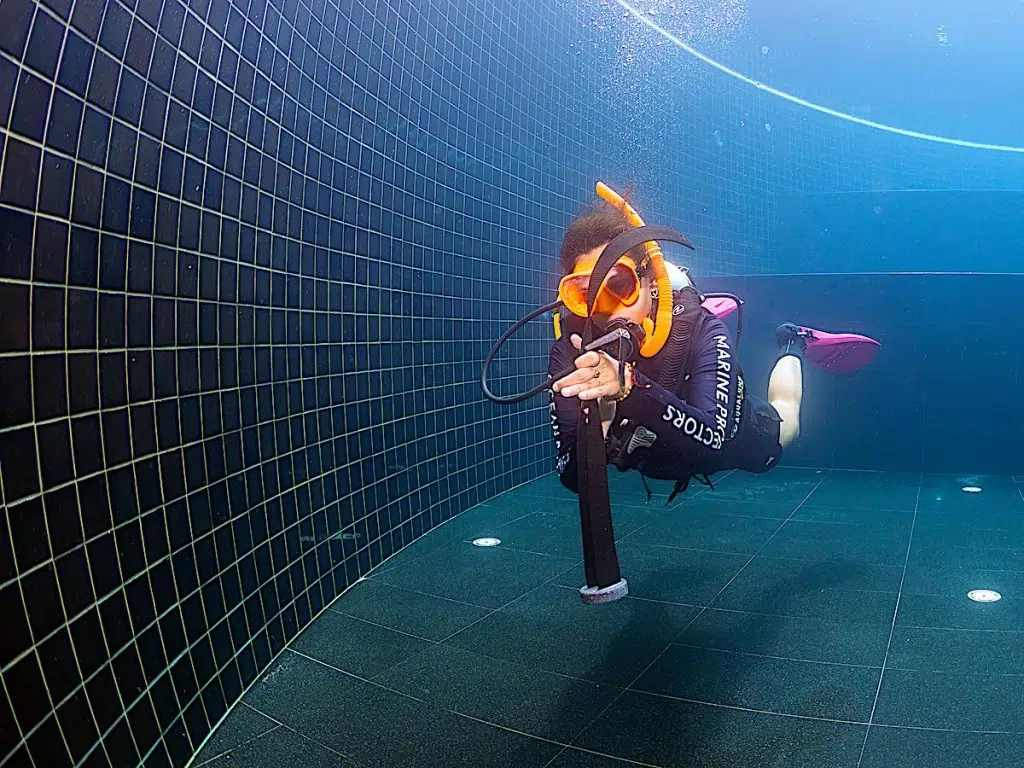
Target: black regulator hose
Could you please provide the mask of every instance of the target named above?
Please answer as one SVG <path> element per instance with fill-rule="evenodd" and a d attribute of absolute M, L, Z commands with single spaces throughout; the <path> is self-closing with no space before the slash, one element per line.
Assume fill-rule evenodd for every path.
<path fill-rule="evenodd" d="M 517 322 L 503 334 L 491 349 L 482 367 L 481 384 L 485 396 L 493 402 L 504 405 L 514 404 L 525 401 L 549 389 L 554 382 L 575 370 L 575 365 L 570 365 L 563 371 L 547 379 L 527 392 L 520 394 L 501 397 L 493 393 L 488 385 L 487 378 L 489 368 L 495 356 L 508 339 L 529 322 L 542 314 L 562 307 L 562 302 L 558 300 L 535 310 Z"/>
<path fill-rule="evenodd" d="M 528 322 L 547 311 L 561 307 L 560 301 L 542 307 L 520 320 L 505 333 L 493 347 L 483 365 L 481 376 L 482 389 L 489 399 L 499 404 L 512 404 L 525 401 L 549 389 L 555 382 L 576 370 L 575 362 L 569 364 L 537 386 L 525 393 L 503 397 L 494 394 L 490 389 L 487 382 L 487 373 L 490 365 L 501 346 L 516 332 Z M 605 334 L 584 347 L 583 351 L 606 350 L 612 352 L 616 360 L 622 362 L 636 362 L 644 336 L 644 331 L 640 326 L 622 319 L 614 319 L 605 324 Z M 619 366 L 620 386 L 625 386 L 624 369 Z"/>

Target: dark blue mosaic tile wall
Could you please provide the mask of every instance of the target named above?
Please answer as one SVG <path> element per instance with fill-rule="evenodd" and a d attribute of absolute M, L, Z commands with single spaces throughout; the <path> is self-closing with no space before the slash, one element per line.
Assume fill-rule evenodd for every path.
<path fill-rule="evenodd" d="M 0 761 L 13 765 L 183 765 L 245 688 L 280 649 L 347 585 L 398 548 L 474 503 L 550 469 L 551 447 L 541 401 L 503 410 L 483 401 L 477 381 L 481 359 L 508 322 L 548 299 L 559 231 L 591 193 L 594 177 L 611 169 L 611 146 L 581 86 L 588 74 L 562 51 L 575 13 L 552 3 L 253 0 L 0 0 L 0 490 L 6 506 L 0 537 Z M 533 332 L 498 371 L 502 390 L 525 389 L 547 360 L 546 326 Z"/>

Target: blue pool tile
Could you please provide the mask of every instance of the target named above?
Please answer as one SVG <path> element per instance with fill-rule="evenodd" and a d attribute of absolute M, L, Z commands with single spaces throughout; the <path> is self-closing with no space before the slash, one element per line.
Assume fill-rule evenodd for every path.
<path fill-rule="evenodd" d="M 765 615 L 756 613 L 712 609 L 705 610 L 678 639 L 679 643 L 729 651 L 835 663 L 882 667 L 891 628 L 885 624 L 850 625 L 849 623 Z"/>
<path fill-rule="evenodd" d="M 699 765 L 720 768 L 758 768 L 765 766 L 792 768 L 855 768 L 861 751 L 866 726 L 735 710 L 629 692 L 610 708 L 576 740 L 575 744 L 605 754 L 659 766 L 684 767 Z"/>
<path fill-rule="evenodd" d="M 946 671 L 940 672 L 893 670 L 886 669 L 883 677 L 875 713 L 875 722 L 888 725 L 943 729 L 1006 732 L 1020 732 L 1020 725 L 1024 718 L 1024 699 L 1020 696 L 1022 677 L 1013 675 L 972 674 Z"/>
<path fill-rule="evenodd" d="M 439 645 L 380 675 L 374 681 L 440 707 L 533 735 L 567 743 L 593 718 L 620 694 L 622 689 L 575 679 L 530 667 L 494 659 L 450 646 Z"/>
<path fill-rule="evenodd" d="M 814 521 L 861 531 L 866 535 L 882 535 L 886 536 L 909 535 L 916 515 L 913 510 L 880 509 L 868 506 L 854 507 L 830 506 L 832 507 L 816 506 L 812 502 L 801 506 L 792 515 L 792 522 L 805 521 Z"/>
<path fill-rule="evenodd" d="M 915 510 L 918 496 L 919 478 L 917 474 L 887 473 L 856 473 L 834 472 L 824 479 L 808 498 L 807 503 L 815 506 L 865 508 L 896 510 Z"/>
<path fill-rule="evenodd" d="M 359 582 L 330 606 L 332 611 L 383 626 L 404 633 L 435 641 L 439 641 L 460 630 L 489 613 L 490 609 L 470 605 L 453 600 L 431 596 L 388 585 L 379 579 L 366 579 Z"/>
<path fill-rule="evenodd" d="M 902 626 L 898 624 L 893 634 L 887 664 L 889 668 L 922 671 L 945 671 L 978 674 L 992 673 L 1024 675 L 1024 633 L 1017 631 L 997 631 L 957 630 Z"/>
<path fill-rule="evenodd" d="M 715 608 L 851 623 L 880 623 L 891 625 L 903 568 L 842 562 L 817 562 L 758 557 L 744 569 L 713 604 Z"/>
<path fill-rule="evenodd" d="M 896 765 L 905 768 L 966 768 L 1014 766 L 1019 764 L 1021 755 L 1024 751 L 1024 734 L 1006 734 L 947 732 L 885 727 L 871 727 L 866 743 L 861 768 L 891 768 Z"/>
<path fill-rule="evenodd" d="M 866 723 L 870 715 L 878 684 L 880 669 L 750 655 L 678 645 L 673 645 L 652 664 L 632 687 L 637 690 L 695 701 L 777 713 Z"/>
<path fill-rule="evenodd" d="M 430 647 L 429 641 L 346 616 L 329 610 L 320 615 L 313 623 L 298 636 L 291 647 L 295 650 L 330 665 L 359 676 L 371 677 Z"/>
<path fill-rule="evenodd" d="M 915 539 L 910 550 L 908 567 L 943 568 L 973 568 L 981 570 L 993 570 L 1024 571 L 1024 547 L 969 546 L 961 540 L 951 539 L 939 542 L 933 540 L 921 542 Z"/>
<path fill-rule="evenodd" d="M 734 516 L 769 519 L 780 523 L 790 517 L 798 505 L 790 502 L 753 502 L 720 496 L 716 493 L 706 493 L 673 505 L 667 509 L 666 522 L 676 522 L 683 527 L 690 521 L 715 521 Z"/>
<path fill-rule="evenodd" d="M 640 529 L 630 539 L 630 546 L 645 545 L 741 554 L 752 554 L 758 551 L 779 526 L 779 521 L 774 519 L 726 515 L 692 517 L 686 514 L 687 510 L 673 510 L 672 519 L 661 518 Z"/>
<path fill-rule="evenodd" d="M 761 552 L 764 557 L 787 558 L 814 561 L 843 562 L 902 567 L 906 559 L 908 534 L 899 536 L 886 536 L 850 526 L 842 526 L 816 521 L 789 521 L 766 544 Z"/>
<path fill-rule="evenodd" d="M 903 587 L 904 594 L 940 595 L 953 598 L 962 599 L 973 589 L 987 589 L 996 591 L 1009 598 L 1024 598 L 1024 571 L 1010 571 L 990 570 L 968 566 L 927 567 L 911 564 L 907 569 Z"/>
<path fill-rule="evenodd" d="M 284 727 L 280 727 L 217 757 L 207 763 L 196 763 L 197 767 L 201 764 L 205 768 L 265 768 L 269 766 L 300 765 L 304 768 L 332 768 L 336 766 L 354 766 L 353 763 L 337 752 L 324 747 L 305 737 Z"/>
<path fill-rule="evenodd" d="M 972 601 L 965 595 L 951 597 L 927 594 L 903 594 L 896 622 L 897 627 L 916 626 L 922 627 L 979 630 L 1019 631 L 1024 624 L 1024 600 L 1003 600 L 992 603 L 980 603 Z"/>

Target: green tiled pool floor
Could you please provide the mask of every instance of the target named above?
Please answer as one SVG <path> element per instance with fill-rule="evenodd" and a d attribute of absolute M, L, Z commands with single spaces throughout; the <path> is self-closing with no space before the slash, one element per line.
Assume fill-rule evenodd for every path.
<path fill-rule="evenodd" d="M 629 765 L 816 768 L 914 766 L 938 768 L 1021 765 L 1024 744 L 1024 497 L 1013 477 L 904 475 L 780 468 L 760 477 L 737 473 L 717 478 L 715 490 L 693 489 L 671 508 L 665 508 L 666 484 L 654 484 L 655 499 L 648 505 L 637 475 L 612 475 L 612 493 L 620 559 L 631 597 L 608 606 L 586 607 L 577 594 L 582 578 L 577 501 L 551 475 L 478 506 L 412 544 L 356 585 L 300 635 L 246 695 L 195 761 L 206 766 L 450 766 L 600 768 Z M 987 605 L 967 599 L 969 589 L 999 590 L 1004 599 Z M 496 548 L 473 547 L 470 540 L 485 536 L 502 540 Z M 964 484 L 984 487 L 979 494 L 963 493 Z"/>

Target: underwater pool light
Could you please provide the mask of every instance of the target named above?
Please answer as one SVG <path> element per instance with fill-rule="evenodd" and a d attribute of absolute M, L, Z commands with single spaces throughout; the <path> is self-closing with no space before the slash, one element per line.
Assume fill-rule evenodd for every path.
<path fill-rule="evenodd" d="M 479 547 L 494 547 L 500 545 L 501 541 L 499 539 L 491 537 L 484 537 L 473 540 L 472 545 Z"/>
<path fill-rule="evenodd" d="M 980 493 L 983 489 L 979 486 L 964 486 L 962 489 L 963 492 L 968 493 Z"/>
<path fill-rule="evenodd" d="M 980 589 L 970 591 L 968 594 L 969 599 L 978 602 L 986 603 L 995 602 L 1001 599 L 1001 594 L 992 590 Z"/>

